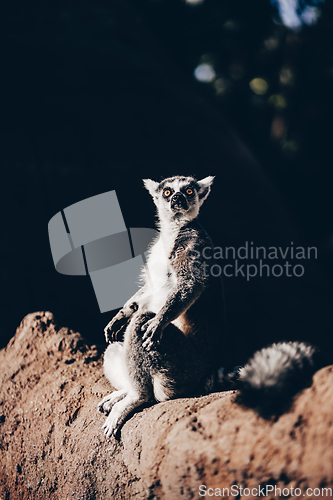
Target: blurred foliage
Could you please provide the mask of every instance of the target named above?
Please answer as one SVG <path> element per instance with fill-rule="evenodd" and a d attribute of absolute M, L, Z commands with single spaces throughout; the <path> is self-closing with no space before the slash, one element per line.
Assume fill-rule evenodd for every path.
<path fill-rule="evenodd" d="M 293 30 L 279 23 L 276 9 L 266 0 L 251 2 L 247 0 L 205 0 L 201 1 L 167 0 L 132 0 L 133 4 L 156 38 L 204 92 L 213 105 L 224 113 L 259 160 L 272 180 L 279 185 L 280 190 L 294 212 L 308 241 L 318 246 L 323 261 L 333 273 L 332 160 L 331 146 L 333 103 L 333 3 L 328 1 L 320 5 L 321 13 L 316 23 Z"/>

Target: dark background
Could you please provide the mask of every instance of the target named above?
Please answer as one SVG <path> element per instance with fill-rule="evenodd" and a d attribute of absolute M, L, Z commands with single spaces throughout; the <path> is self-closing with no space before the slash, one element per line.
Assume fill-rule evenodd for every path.
<path fill-rule="evenodd" d="M 332 52 L 333 11 L 331 2 L 323 3 L 317 24 L 294 31 L 273 21 L 278 18 L 268 0 L 205 0 L 201 5 L 190 5 L 181 0 L 102 1 L 12 2 L 2 7 L 0 24 L 1 62 L 0 98 L 1 112 L 1 281 L 2 288 L 1 343 L 4 347 L 25 314 L 38 310 L 51 310 L 60 323 L 80 331 L 93 343 L 104 343 L 103 328 L 113 313 L 100 314 L 89 278 L 59 275 L 54 269 L 48 240 L 47 225 L 50 218 L 66 206 L 99 193 L 116 189 L 127 227 L 154 227 L 154 209 L 148 193 L 143 190 L 141 179 L 147 177 L 157 180 L 172 174 L 217 175 L 212 192 L 202 209 L 201 220 L 217 246 L 243 246 L 246 241 L 253 241 L 255 246 L 318 246 L 318 260 L 302 261 L 306 271 L 302 278 L 256 278 L 248 282 L 242 277 L 224 279 L 228 324 L 227 356 L 231 363 L 241 363 L 255 349 L 275 340 L 303 338 L 319 345 L 328 353 L 332 351 L 333 239 L 331 161 L 333 58 Z M 194 79 L 194 70 L 201 63 L 212 64 L 217 76 L 211 83 L 200 83 Z M 258 94 L 249 85 L 254 78 L 263 78 L 268 90 Z"/>

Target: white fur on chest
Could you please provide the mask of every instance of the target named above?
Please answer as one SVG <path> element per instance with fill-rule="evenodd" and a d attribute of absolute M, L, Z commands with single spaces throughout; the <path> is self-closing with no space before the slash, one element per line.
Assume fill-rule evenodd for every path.
<path fill-rule="evenodd" d="M 149 298 L 147 306 L 150 311 L 157 313 L 163 306 L 166 302 L 167 298 L 175 284 L 176 280 L 168 257 L 172 248 L 168 248 L 170 245 L 165 244 L 165 240 L 161 236 L 151 249 L 146 263 L 144 274 L 144 280 L 149 291 Z"/>

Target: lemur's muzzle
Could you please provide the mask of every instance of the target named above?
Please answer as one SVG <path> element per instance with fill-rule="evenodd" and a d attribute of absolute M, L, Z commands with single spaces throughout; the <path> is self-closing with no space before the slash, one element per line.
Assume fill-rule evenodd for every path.
<path fill-rule="evenodd" d="M 188 205 L 186 197 L 180 192 L 176 192 L 172 197 L 171 202 L 171 208 L 174 209 L 181 209 L 186 210 L 188 209 Z"/>

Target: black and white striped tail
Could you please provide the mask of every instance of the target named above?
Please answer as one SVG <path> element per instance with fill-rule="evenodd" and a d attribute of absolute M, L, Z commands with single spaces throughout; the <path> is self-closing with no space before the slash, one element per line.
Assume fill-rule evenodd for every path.
<path fill-rule="evenodd" d="M 255 409 L 264 417 L 281 414 L 288 409 L 294 396 L 300 391 L 311 384 L 313 375 L 319 366 L 319 354 L 317 349 L 309 344 L 298 342 L 280 342 L 256 352 L 246 365 L 242 367 L 236 367 L 226 372 L 222 368 L 207 382 L 211 384 L 212 390 L 226 390 L 235 389 L 239 390 L 237 402 L 244 405 Z"/>

